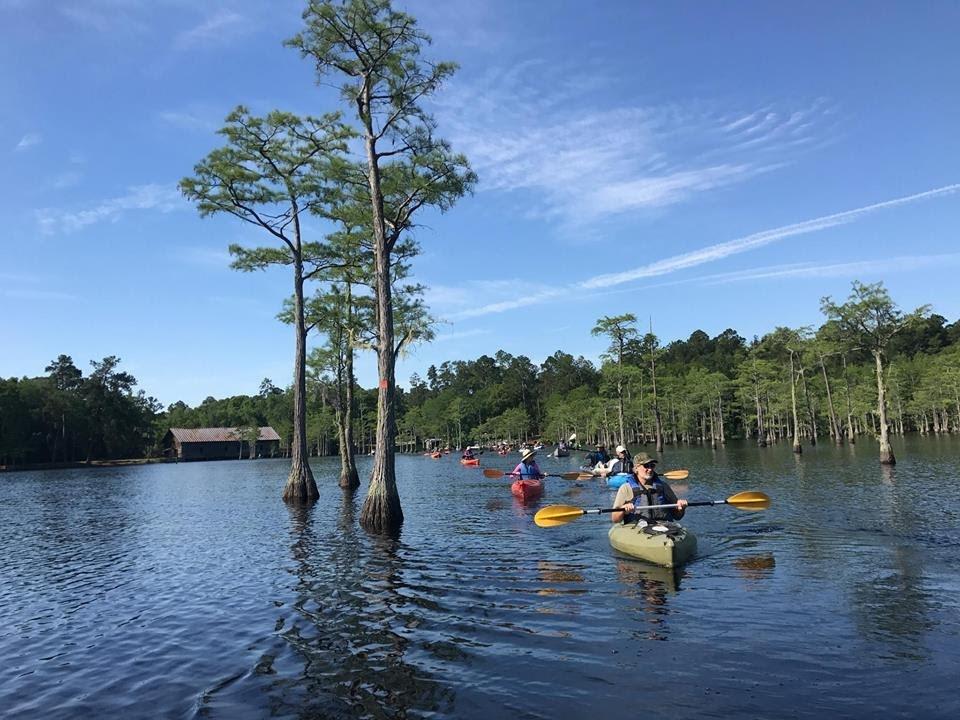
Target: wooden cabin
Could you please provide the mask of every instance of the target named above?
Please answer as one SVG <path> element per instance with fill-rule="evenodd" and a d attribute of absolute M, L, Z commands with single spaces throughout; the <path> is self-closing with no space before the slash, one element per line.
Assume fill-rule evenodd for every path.
<path fill-rule="evenodd" d="M 184 461 L 274 457 L 280 455 L 280 437 L 272 427 L 260 427 L 255 446 L 251 449 L 249 440 L 241 437 L 242 429 L 235 427 L 223 427 L 219 428 L 170 428 L 163 438 L 164 454 Z"/>

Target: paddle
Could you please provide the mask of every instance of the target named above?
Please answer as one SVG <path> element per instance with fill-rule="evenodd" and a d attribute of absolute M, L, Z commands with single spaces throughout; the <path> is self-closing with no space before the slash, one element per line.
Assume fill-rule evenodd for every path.
<path fill-rule="evenodd" d="M 587 514 L 598 514 L 620 512 L 623 508 L 607 508 L 587 509 L 566 505 L 550 505 L 537 512 L 534 519 L 536 524 L 541 527 L 552 527 L 565 524 Z M 686 507 L 711 506 L 726 504 L 732 505 L 742 510 L 764 510 L 770 506 L 770 499 L 766 494 L 756 491 L 744 491 L 722 500 L 689 502 Z M 641 506 L 641 510 L 660 508 L 674 508 L 679 506 L 675 503 L 659 505 Z"/>
<path fill-rule="evenodd" d="M 560 474 L 547 474 L 543 477 L 556 477 L 571 480 L 581 480 L 590 479 L 594 477 L 591 473 L 581 472 L 577 471 Z M 484 476 L 495 479 L 508 475 L 519 475 L 519 473 L 512 473 L 490 468 L 488 468 L 483 471 Z"/>

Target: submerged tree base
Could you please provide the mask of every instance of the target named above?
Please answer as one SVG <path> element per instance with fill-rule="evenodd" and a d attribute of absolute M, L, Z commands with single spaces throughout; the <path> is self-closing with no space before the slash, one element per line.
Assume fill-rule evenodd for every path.
<path fill-rule="evenodd" d="M 364 502 L 359 519 L 360 526 L 369 532 L 378 534 L 394 536 L 398 534 L 403 521 L 403 515 L 399 498 L 396 494 L 391 495 L 378 493 L 368 495 Z"/>
<path fill-rule="evenodd" d="M 285 502 L 292 503 L 312 503 L 318 499 L 319 493 L 311 470 L 308 464 L 294 463 L 283 491 L 282 497 Z"/>
<path fill-rule="evenodd" d="M 892 450 L 886 450 L 880 452 L 880 464 L 883 465 L 891 465 L 891 466 L 896 464 L 896 459 Z"/>
<path fill-rule="evenodd" d="M 347 471 L 342 471 L 339 480 L 339 487 L 348 490 L 356 490 L 360 485 L 358 473 L 355 467 Z"/>

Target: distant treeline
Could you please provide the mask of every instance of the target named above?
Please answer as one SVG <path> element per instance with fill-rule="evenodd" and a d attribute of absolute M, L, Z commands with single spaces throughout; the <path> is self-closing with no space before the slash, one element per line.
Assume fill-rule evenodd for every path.
<path fill-rule="evenodd" d="M 843 346 L 829 322 L 817 330 L 780 328 L 750 342 L 729 329 L 712 338 L 700 330 L 660 348 L 653 334 L 625 338 L 620 356 L 609 353 L 600 366 L 558 350 L 541 364 L 504 352 L 429 367 L 426 378 L 412 375 L 409 390 L 398 392 L 399 444 L 406 451 L 421 448 L 426 438 L 440 438 L 452 445 L 502 440 L 563 439 L 576 432 L 580 442 L 620 442 L 619 397 L 623 397 L 624 437 L 631 444 L 655 441 L 656 411 L 660 413 L 664 443 L 721 442 L 734 436 L 772 443 L 793 435 L 792 404 L 797 399 L 797 436 L 808 442 L 826 438 L 847 439 L 878 432 L 877 389 L 874 360 L 867 349 Z M 86 377 L 69 356 L 61 354 L 40 377 L 0 379 L 0 465 L 106 460 L 160 455 L 162 438 L 168 427 L 235 427 L 271 425 L 288 448 L 292 430 L 292 392 L 264 379 L 258 393 L 219 400 L 209 397 L 195 408 L 178 401 L 163 411 L 158 402 L 137 388 L 135 377 L 119 369 L 120 360 L 113 355 L 93 363 Z M 908 323 L 892 337 L 885 350 L 884 377 L 892 432 L 960 432 L 960 324 L 934 314 Z M 308 438 L 312 455 L 337 453 L 336 407 L 338 395 L 333 379 L 312 363 L 308 383 Z M 360 389 L 356 392 L 355 435 L 361 453 L 371 449 L 375 432 L 377 391 Z"/>
<path fill-rule="evenodd" d="M 477 440 L 545 438 L 554 442 L 576 432 L 581 443 L 619 440 L 616 382 L 622 382 L 627 443 L 654 442 L 655 420 L 652 375 L 656 372 L 657 402 L 665 442 L 719 442 L 735 437 L 771 442 L 791 436 L 790 349 L 794 350 L 799 436 L 810 440 L 873 433 L 877 430 L 877 389 L 874 360 L 865 348 L 842 350 L 826 325 L 815 332 L 782 328 L 749 342 L 730 328 L 712 338 L 700 330 L 660 348 L 651 334 L 626 341 L 620 368 L 611 355 L 599 368 L 587 360 L 558 350 L 538 367 L 527 358 L 502 352 L 470 361 L 452 361 L 429 369 L 426 380 L 413 376 L 402 416 L 400 436 L 441 437 L 455 444 Z M 895 335 L 888 346 L 886 376 L 892 431 L 953 432 L 960 430 L 960 322 L 948 324 L 943 316 L 932 315 L 908 326 Z"/>
<path fill-rule="evenodd" d="M 132 375 L 119 369 L 120 358 L 109 356 L 100 361 L 91 361 L 92 371 L 85 377 L 69 355 L 61 355 L 45 368 L 46 375 L 41 377 L 0 379 L 0 465 L 43 463 L 67 463 L 143 456 L 154 443 L 155 419 L 162 408 L 154 398 L 146 396 L 142 390 L 135 392 L 136 380 Z"/>

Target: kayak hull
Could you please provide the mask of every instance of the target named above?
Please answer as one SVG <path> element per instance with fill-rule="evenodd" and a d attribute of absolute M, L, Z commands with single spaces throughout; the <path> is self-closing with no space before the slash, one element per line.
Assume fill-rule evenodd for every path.
<path fill-rule="evenodd" d="M 610 545 L 616 550 L 635 558 L 664 567 L 676 567 L 682 565 L 694 556 L 697 545 L 696 535 L 679 524 L 670 522 L 656 522 L 646 526 L 639 524 L 613 524 L 608 533 Z"/>
<path fill-rule="evenodd" d="M 543 494 L 544 488 L 544 484 L 542 480 L 534 479 L 521 479 L 513 482 L 511 486 L 511 493 L 516 497 L 524 502 L 538 498 Z"/>
<path fill-rule="evenodd" d="M 476 458 L 472 459 L 461 459 L 460 461 L 462 465 L 467 466 L 477 467 L 480 463 L 479 459 Z"/>

